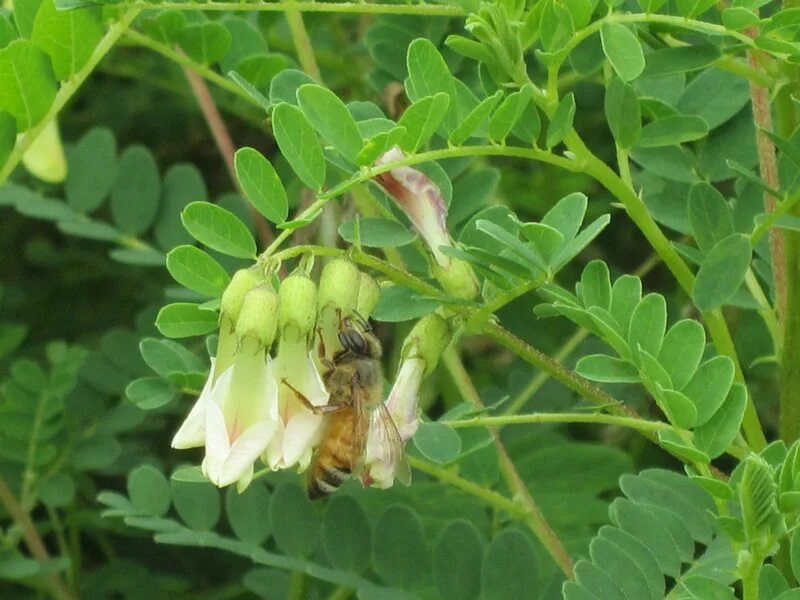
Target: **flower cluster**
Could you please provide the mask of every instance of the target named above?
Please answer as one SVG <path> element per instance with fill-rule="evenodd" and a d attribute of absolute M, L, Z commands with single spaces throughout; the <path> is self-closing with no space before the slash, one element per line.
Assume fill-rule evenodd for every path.
<path fill-rule="evenodd" d="M 325 432 L 326 416 L 308 406 L 324 407 L 330 400 L 321 375 L 330 366 L 329 360 L 341 347 L 338 337 L 342 317 L 356 314 L 366 318 L 376 306 L 380 293 L 379 285 L 346 258 L 330 261 L 321 272 L 319 286 L 303 271 L 294 272 L 281 282 L 278 290 L 255 268 L 241 270 L 234 275 L 221 300 L 219 341 L 208 379 L 199 397 L 171 443 L 176 449 L 205 447 L 202 469 L 208 479 L 220 487 L 236 483 L 240 491 L 248 486 L 253 477 L 255 464 L 258 459 L 271 469 L 306 469 Z M 419 351 L 420 342 L 408 342 L 398 378 L 386 404 L 405 442 L 417 428 L 417 395 L 422 379 L 431 369 L 436 359 L 423 360 Z M 373 440 L 365 458 L 365 480 L 383 487 L 392 485 L 397 467 Z M 416 340 L 421 335 L 417 327 L 408 340 Z"/>

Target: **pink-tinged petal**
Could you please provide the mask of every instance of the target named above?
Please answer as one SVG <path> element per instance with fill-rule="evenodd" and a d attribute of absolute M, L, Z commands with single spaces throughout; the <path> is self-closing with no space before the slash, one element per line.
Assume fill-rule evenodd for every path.
<path fill-rule="evenodd" d="M 425 371 L 425 361 L 420 358 L 407 358 L 402 363 L 396 379 L 386 402 L 386 406 L 394 422 L 403 441 L 409 440 L 414 434 L 419 426 L 418 410 L 419 390 Z"/>
<path fill-rule="evenodd" d="M 447 210 L 443 196 L 437 185 L 423 172 L 408 166 L 402 166 L 381 174 L 377 178 L 390 195 L 394 197 L 429 247 L 437 263 L 445 269 L 450 265 L 450 258 L 441 252 L 440 247 L 453 245 L 446 226 Z M 376 166 L 386 165 L 406 158 L 405 154 L 398 147 L 394 147 L 376 160 Z"/>
<path fill-rule="evenodd" d="M 220 487 L 229 485 L 248 475 L 248 470 L 252 470 L 254 463 L 267 446 L 276 428 L 275 423 L 265 421 L 254 424 L 240 435 L 231 446 L 218 474 L 216 480 L 211 480 Z"/>

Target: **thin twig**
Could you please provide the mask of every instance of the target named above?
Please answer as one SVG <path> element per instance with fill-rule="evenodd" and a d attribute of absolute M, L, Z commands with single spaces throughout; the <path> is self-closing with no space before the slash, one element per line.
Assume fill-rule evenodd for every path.
<path fill-rule="evenodd" d="M 33 523 L 4 479 L 0 476 L 0 502 L 13 520 L 23 530 L 23 537 L 26 546 L 36 561 L 43 565 L 51 560 L 48 552 Z M 75 598 L 64 581 L 56 572 L 47 574 L 53 596 L 61 600 L 74 600 Z"/>
<path fill-rule="evenodd" d="M 527 524 L 568 579 L 574 578 L 573 569 L 573 561 L 557 534 L 549 524 L 546 518 L 532 496 L 527 486 L 519 475 L 513 462 L 508 454 L 496 428 L 487 427 L 493 438 L 499 458 L 501 471 L 508 487 L 519 499 L 527 514 L 525 520 Z M 457 387 L 464 397 L 479 409 L 484 406 L 455 348 L 451 347 L 444 352 L 443 361 Z"/>
<path fill-rule="evenodd" d="M 236 188 L 241 191 L 235 171 L 234 161 L 235 147 L 227 127 L 203 78 L 189 66 L 182 64 L 181 66 L 208 126 L 218 150 L 222 157 L 231 180 Z M 274 237 L 267 221 L 255 208 L 251 203 L 245 200 L 262 246 L 267 246 L 272 243 Z M 176 48 L 175 52 L 181 56 L 185 56 L 182 50 Z"/>

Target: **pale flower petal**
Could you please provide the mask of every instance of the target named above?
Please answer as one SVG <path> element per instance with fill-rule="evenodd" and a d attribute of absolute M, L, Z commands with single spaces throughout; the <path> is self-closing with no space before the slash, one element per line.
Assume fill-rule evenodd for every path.
<path fill-rule="evenodd" d="M 213 386 L 214 360 L 212 357 L 211 362 L 211 366 L 208 377 L 201 393 L 186 418 L 173 438 L 171 446 L 176 449 L 186 449 L 198 447 L 202 447 L 205 442 L 205 406 L 207 401 L 207 397 L 211 392 Z"/>
<path fill-rule="evenodd" d="M 230 447 L 229 451 L 223 462 L 216 481 L 212 480 L 216 485 L 221 487 L 229 485 L 248 475 L 248 469 L 252 478 L 253 464 L 264 450 L 276 428 L 276 423 L 264 421 L 254 424 L 238 437 Z"/>
<path fill-rule="evenodd" d="M 386 402 L 386 406 L 394 422 L 403 441 L 409 440 L 414 434 L 419 426 L 418 409 L 419 392 L 425 369 L 425 361 L 420 358 L 409 358 L 404 360 L 398 373 L 397 378 Z"/>

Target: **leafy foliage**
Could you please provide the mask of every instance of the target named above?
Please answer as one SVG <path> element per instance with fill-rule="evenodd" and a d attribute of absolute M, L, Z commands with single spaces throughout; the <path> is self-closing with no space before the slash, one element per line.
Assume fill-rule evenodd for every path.
<path fill-rule="evenodd" d="M 18 0 L 0 11 L 0 208 L 4 225 L 0 335 L 0 594 L 23 598 L 298 597 L 542 599 L 549 598 L 793 599 L 800 576 L 797 395 L 800 323 L 795 314 L 800 151 L 796 66 L 800 50 L 798 9 L 765 2 L 541 0 L 444 0 L 434 3 L 258 3 L 223 11 L 215 3 L 138 4 L 76 0 Z M 383 343 L 387 391 L 402 381 L 406 364 L 423 361 L 408 418 L 414 432 L 406 448 L 415 471 L 413 486 L 380 490 L 349 481 L 326 502 L 307 500 L 301 476 L 257 463 L 253 481 L 220 492 L 207 478 L 210 449 L 177 456 L 167 446 L 190 404 L 204 408 L 232 344 L 240 352 L 235 314 L 225 312 L 237 274 L 250 266 L 264 289 L 280 289 L 289 273 L 312 278 L 331 257 L 344 257 L 360 269 L 355 298 L 372 277 L 375 331 Z M 445 322 L 447 340 L 431 340 L 404 322 L 424 318 Z"/>

